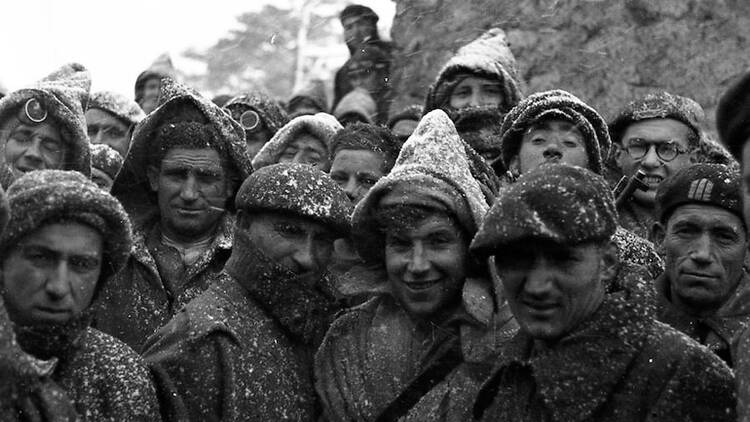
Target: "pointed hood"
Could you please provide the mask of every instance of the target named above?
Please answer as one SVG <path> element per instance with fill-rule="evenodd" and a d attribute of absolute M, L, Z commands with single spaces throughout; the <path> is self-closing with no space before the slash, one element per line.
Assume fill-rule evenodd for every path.
<path fill-rule="evenodd" d="M 90 177 L 90 164 L 89 141 L 84 113 L 90 90 L 91 80 L 89 71 L 83 66 L 77 63 L 72 63 L 63 66 L 30 87 L 15 91 L 0 100 L 0 127 L 5 135 L 0 135 L 0 144 L 4 145 L 7 140 L 7 134 L 20 122 L 16 117 L 28 100 L 34 98 L 46 109 L 49 117 L 60 130 L 67 148 L 62 168 L 64 170 L 74 170 Z M 0 182 L 6 189 L 12 181 L 13 177 L 7 165 L 2 165 L 0 177 Z"/>
<path fill-rule="evenodd" d="M 338 120 L 349 114 L 356 114 L 363 117 L 367 123 L 374 124 L 377 113 L 377 105 L 371 95 L 364 88 L 356 88 L 345 95 L 336 107 L 334 111 L 334 115 Z"/>
<path fill-rule="evenodd" d="M 135 98 L 136 102 L 139 102 L 142 95 L 143 86 L 148 79 L 153 78 L 167 78 L 176 79 L 176 70 L 168 53 L 163 53 L 155 59 L 155 61 L 145 70 L 138 75 L 135 84 Z"/>
<path fill-rule="evenodd" d="M 263 122 L 271 133 L 274 134 L 282 127 L 289 122 L 289 118 L 286 112 L 283 108 L 277 101 L 265 94 L 260 92 L 252 92 L 239 95 L 232 98 L 224 104 L 223 108 L 228 109 L 237 104 L 243 105 L 250 108 L 259 114 Z"/>
<path fill-rule="evenodd" d="M 425 113 L 438 108 L 447 109 L 451 92 L 458 82 L 454 79 L 458 74 L 467 73 L 498 79 L 502 85 L 506 111 L 516 105 L 523 97 L 523 84 L 518 72 L 516 61 L 507 41 L 504 31 L 499 28 L 492 28 L 470 43 L 460 48 L 457 52 L 441 69 L 434 83 L 430 88 L 427 95 L 424 109 Z"/>
<path fill-rule="evenodd" d="M 252 161 L 252 167 L 256 170 L 269 165 L 278 163 L 280 157 L 288 145 L 295 140 L 298 135 L 302 133 L 309 133 L 313 136 L 322 141 L 330 153 L 331 140 L 336 133 L 343 128 L 333 115 L 325 113 L 318 113 L 314 115 L 305 115 L 296 117 L 284 126 L 265 144 Z"/>
<path fill-rule="evenodd" d="M 414 132 L 403 146 L 395 165 L 389 174 L 378 181 L 356 207 L 352 218 L 355 243 L 360 256 L 368 262 L 383 264 L 384 241 L 382 232 L 377 225 L 376 216 L 381 207 L 399 204 L 412 204 L 417 205 L 438 204 L 456 217 L 469 236 L 473 236 L 480 226 L 489 207 L 486 202 L 479 183 L 471 174 L 470 165 L 463 143 L 458 135 L 452 122 L 442 110 L 436 110 L 427 114 L 422 118 Z"/>

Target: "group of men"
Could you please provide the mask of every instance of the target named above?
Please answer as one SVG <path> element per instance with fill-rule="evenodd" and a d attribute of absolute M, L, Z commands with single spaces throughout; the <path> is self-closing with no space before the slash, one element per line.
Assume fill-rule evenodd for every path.
<path fill-rule="evenodd" d="M 377 15 L 367 7 L 352 4 L 340 14 L 351 57 L 336 75 L 334 104 L 307 90 L 282 103 L 258 91 L 212 101 L 177 81 L 166 56 L 136 78 L 135 101 L 112 92 L 90 93 L 90 73 L 80 64 L 65 65 L 42 80 L 0 98 L 0 401 L 0 419 L 15 421 L 351 420 L 692 421 L 750 420 L 750 289 L 747 223 L 750 219 L 750 73 L 722 95 L 716 119 L 720 143 L 710 137 L 702 107 L 689 98 L 661 91 L 632 101 L 608 122 L 593 108 L 566 90 L 527 93 L 502 29 L 491 29 L 457 51 L 441 70 L 420 105 L 388 116 L 391 45 L 377 37 Z"/>

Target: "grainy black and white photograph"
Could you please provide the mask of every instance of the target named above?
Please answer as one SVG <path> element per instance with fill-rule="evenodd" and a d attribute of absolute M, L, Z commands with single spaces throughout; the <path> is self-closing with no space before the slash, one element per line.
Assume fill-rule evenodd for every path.
<path fill-rule="evenodd" d="M 24 0 L 2 4 L 0 59 L 0 422 L 277 422 L 464 422 L 750 422 L 750 2 L 739 0 L 161 0 Z"/>

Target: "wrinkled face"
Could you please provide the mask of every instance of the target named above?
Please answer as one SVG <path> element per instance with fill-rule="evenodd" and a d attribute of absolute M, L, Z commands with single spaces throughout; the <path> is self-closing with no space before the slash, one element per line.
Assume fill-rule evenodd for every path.
<path fill-rule="evenodd" d="M 491 106 L 498 107 L 502 105 L 504 101 L 503 94 L 503 88 L 498 80 L 491 79 L 475 76 L 468 76 L 456 85 L 450 95 L 449 104 L 454 109 L 460 109 L 468 107 Z"/>
<path fill-rule="evenodd" d="M 157 193 L 160 212 L 162 232 L 174 240 L 197 240 L 210 235 L 217 225 L 225 211 L 226 201 L 234 194 L 218 153 L 215 149 L 190 149 L 177 147 L 168 150 L 161 163 L 160 169 L 152 166 L 148 170 L 148 176 L 151 189 Z"/>
<path fill-rule="evenodd" d="M 618 149 L 615 160 L 625 176 L 631 177 L 640 169 L 646 173 L 645 183 L 650 187 L 647 191 L 636 190 L 633 195 L 634 199 L 644 206 L 653 207 L 657 189 L 661 182 L 679 170 L 690 165 L 695 155 L 689 151 L 689 144 L 690 128 L 682 122 L 672 119 L 649 119 L 633 123 L 624 131 L 622 138 L 622 145 Z M 679 155 L 671 161 L 666 161 L 657 156 L 656 145 L 671 142 L 686 152 Z M 630 145 L 639 142 L 646 142 L 655 145 L 650 146 L 645 156 L 639 159 L 633 159 L 625 149 Z"/>
<path fill-rule="evenodd" d="M 440 319 L 453 310 L 461 297 L 461 291 L 466 275 L 466 264 L 468 249 L 468 242 L 458 224 L 450 217 L 442 213 L 436 213 L 422 219 L 412 226 L 394 230 L 385 234 L 385 263 L 389 282 L 395 297 L 412 318 L 427 320 Z"/>
<path fill-rule="evenodd" d="M 258 247 L 267 257 L 297 274 L 302 275 L 311 275 L 311 281 L 315 281 L 325 270 L 330 258 L 336 236 L 330 229 L 320 223 L 305 217 L 291 215 L 264 213 L 260 213 L 248 217 L 251 221 L 246 229 L 251 243 Z"/>
<path fill-rule="evenodd" d="M 613 246 L 604 246 L 589 244 L 574 246 L 563 245 L 537 239 L 517 242 L 498 249 L 495 256 L 497 270 L 507 294 L 510 307 L 522 330 L 534 338 L 552 344 L 572 331 L 583 321 L 591 316 L 598 308 L 604 298 L 604 271 L 617 257 Z"/>
<path fill-rule="evenodd" d="M 92 167 L 91 170 L 91 180 L 99 187 L 103 190 L 109 192 L 111 189 L 114 181 L 108 174 L 98 168 Z"/>
<path fill-rule="evenodd" d="M 739 217 L 724 209 L 710 205 L 694 204 L 687 204 L 677 207 L 667 221 L 666 228 L 657 228 L 655 237 L 661 244 L 666 254 L 665 268 L 670 284 L 671 299 L 674 304 L 692 313 L 698 314 L 716 309 L 722 305 L 734 291 L 742 275 L 744 258 L 747 251 L 747 244 L 745 230 Z"/>
<path fill-rule="evenodd" d="M 746 222 L 750 220 L 750 142 L 746 141 L 742 149 L 741 166 L 742 166 L 741 170 L 742 174 L 741 183 L 744 219 Z"/>
<path fill-rule="evenodd" d="M 159 78 L 150 78 L 144 83 L 143 90 L 143 94 L 140 100 L 139 104 L 145 113 L 148 114 L 156 108 L 159 95 L 160 91 L 160 82 Z"/>
<path fill-rule="evenodd" d="M 330 162 L 328 156 L 328 152 L 326 147 L 321 140 L 307 133 L 302 133 L 295 138 L 285 149 L 280 156 L 278 162 L 281 163 L 295 163 L 308 164 L 314 166 L 322 171 L 327 172 L 330 168 Z"/>
<path fill-rule="evenodd" d="M 21 239 L 18 244 L 3 261 L 2 268 L 4 288 L 4 298 L 11 317 L 17 324 L 32 325 L 39 323 L 63 323 L 80 314 L 91 304 L 100 274 L 103 256 L 103 240 L 100 233 L 88 225 L 70 222 L 66 223 L 46 225 Z"/>
<path fill-rule="evenodd" d="M 384 159 L 382 155 L 369 150 L 358 150 L 344 149 L 337 152 L 331 165 L 330 176 L 345 192 L 351 201 L 356 205 L 377 181 L 383 176 Z"/>
<path fill-rule="evenodd" d="M 582 133 L 571 123 L 560 120 L 543 120 L 532 125 L 523 135 L 518 155 L 511 160 L 511 167 L 517 166 L 519 174 L 523 174 L 545 163 L 563 163 L 588 168 L 588 157 Z"/>
<path fill-rule="evenodd" d="M 11 169 L 16 179 L 28 171 L 47 169 L 62 169 L 66 150 L 66 146 L 58 129 L 47 122 L 33 125 L 20 124 L 9 132 L 4 149 L 4 159 Z"/>
<path fill-rule="evenodd" d="M 353 16 L 344 19 L 342 23 L 344 30 L 344 38 L 346 45 L 352 48 L 357 46 L 368 40 L 373 38 L 377 30 L 376 26 L 372 19 L 359 16 Z"/>
<path fill-rule="evenodd" d="M 89 139 L 92 144 L 106 144 L 119 153 L 122 157 L 126 157 L 129 148 L 130 140 L 129 129 L 126 124 L 110 113 L 99 109 L 88 109 L 85 114 Z"/>

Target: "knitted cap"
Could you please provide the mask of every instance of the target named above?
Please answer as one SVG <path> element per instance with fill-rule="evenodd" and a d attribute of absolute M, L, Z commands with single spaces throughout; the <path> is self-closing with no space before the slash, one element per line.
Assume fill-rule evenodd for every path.
<path fill-rule="evenodd" d="M 91 151 L 92 167 L 101 170 L 114 181 L 123 164 L 124 160 L 122 156 L 108 145 L 104 144 L 91 144 Z"/>
<path fill-rule="evenodd" d="M 305 115 L 296 117 L 284 126 L 266 143 L 252 160 L 252 168 L 256 170 L 272 164 L 278 163 L 279 158 L 289 144 L 295 140 L 300 133 L 308 133 L 320 140 L 330 152 L 330 146 L 332 138 L 339 130 L 343 128 L 333 115 L 325 113 L 318 113 L 314 115 Z"/>
<path fill-rule="evenodd" d="M 615 232 L 618 219 L 611 190 L 603 178 L 584 168 L 555 163 L 543 165 L 521 176 L 517 182 L 500 191 L 497 200 L 488 213 L 482 226 L 471 244 L 471 250 L 476 256 L 483 257 L 493 255 L 497 248 L 524 239 L 546 239 L 560 244 L 573 245 L 585 242 L 609 239 Z"/>
<path fill-rule="evenodd" d="M 317 79 L 310 81 L 300 89 L 292 94 L 287 104 L 287 110 L 290 111 L 294 108 L 297 102 L 306 99 L 312 102 L 316 106 L 318 107 L 319 112 L 326 112 L 328 109 L 328 102 L 325 84 L 322 80 Z"/>
<path fill-rule="evenodd" d="M 623 134 L 629 125 L 638 121 L 658 118 L 662 119 L 671 118 L 682 122 L 694 131 L 697 136 L 702 135 L 702 128 L 705 115 L 703 108 L 696 102 L 689 98 L 662 91 L 651 93 L 640 99 L 628 103 L 624 109 L 619 112 L 609 125 L 610 136 L 614 142 L 621 143 Z"/>
<path fill-rule="evenodd" d="M 66 146 L 66 153 L 63 164 L 62 169 L 78 171 L 88 177 L 90 176 L 90 158 L 88 145 L 89 141 L 84 113 L 85 105 L 88 99 L 91 82 L 89 71 L 83 66 L 76 63 L 72 63 L 63 66 L 29 88 L 14 91 L 0 100 L 0 125 L 4 125 L 11 119 L 15 119 L 18 112 L 26 103 L 31 98 L 38 100 L 48 113 L 50 121 L 59 128 Z M 2 183 L 5 188 L 12 182 L 12 177 L 3 177 Z"/>
<path fill-rule="evenodd" d="M 357 4 L 350 4 L 344 8 L 340 14 L 340 21 L 343 23 L 344 20 L 351 17 L 363 17 L 373 19 L 375 23 L 379 20 L 378 15 L 370 8 L 366 6 Z"/>
<path fill-rule="evenodd" d="M 377 113 L 377 105 L 368 91 L 362 88 L 356 88 L 345 95 L 335 108 L 334 115 L 337 119 L 342 120 L 343 117 L 349 114 L 355 114 L 362 117 L 366 123 L 373 124 Z"/>
<path fill-rule="evenodd" d="M 446 108 L 454 86 L 447 83 L 460 73 L 465 73 L 498 79 L 503 89 L 503 96 L 508 107 L 512 107 L 523 98 L 523 84 L 519 75 L 515 58 L 509 47 L 504 31 L 499 28 L 492 28 L 470 43 L 460 48 L 457 52 L 444 66 L 438 74 L 434 83 L 428 91 L 424 108 L 425 113 L 438 108 Z"/>
<path fill-rule="evenodd" d="M 145 114 L 138 104 L 123 95 L 114 92 L 106 91 L 101 91 L 90 95 L 88 107 L 90 109 L 94 108 L 103 110 L 112 114 L 118 118 L 124 123 L 129 126 L 133 126 L 145 118 Z"/>
<path fill-rule="evenodd" d="M 658 186 L 655 200 L 658 219 L 662 222 L 666 221 L 676 207 L 686 204 L 705 204 L 720 207 L 736 215 L 744 222 L 740 189 L 740 175 L 738 171 L 733 170 L 726 166 L 718 164 L 700 163 L 681 169 Z"/>
<path fill-rule="evenodd" d="M 383 234 L 377 224 L 377 214 L 383 206 L 407 204 L 421 206 L 436 204 L 455 217 L 471 237 L 481 224 L 488 208 L 480 184 L 472 175 L 468 158 L 463 143 L 458 135 L 452 122 L 442 110 L 434 110 L 423 117 L 414 132 L 403 146 L 395 165 L 389 174 L 379 180 L 356 206 L 352 219 L 353 235 L 358 253 L 365 260 L 374 263 L 381 263 L 384 250 Z"/>
<path fill-rule="evenodd" d="M 104 280 L 121 269 L 128 259 L 132 245 L 130 220 L 119 201 L 79 173 L 71 171 L 49 170 L 40 170 L 27 173 L 14 182 L 7 191 L 8 200 L 10 208 L 10 220 L 6 229 L 0 236 L 0 256 L 4 256 L 15 247 L 18 241 L 46 224 L 61 221 L 74 221 L 91 226 L 101 234 L 104 244 L 104 262 L 99 280 Z"/>
<path fill-rule="evenodd" d="M 168 78 L 175 79 L 176 73 L 174 66 L 168 53 L 163 53 L 155 59 L 153 63 L 145 70 L 139 74 L 136 80 L 134 89 L 135 95 L 135 101 L 139 102 L 143 94 L 143 88 L 147 80 L 153 78 L 159 78 L 157 79 Z"/>
<path fill-rule="evenodd" d="M 263 167 L 246 179 L 240 188 L 236 198 L 236 209 L 251 212 L 286 212 L 312 219 L 327 226 L 342 236 L 347 236 L 351 230 L 350 217 L 352 205 L 345 193 L 328 175 L 311 166 L 300 164 L 283 163 Z"/>
<path fill-rule="evenodd" d="M 583 136 L 589 163 L 589 169 L 598 174 L 602 174 L 604 161 L 608 155 L 611 143 L 606 123 L 597 111 L 572 94 L 562 90 L 551 90 L 533 94 L 523 100 L 508 113 L 504 118 L 501 130 L 502 134 L 501 143 L 503 164 L 507 167 L 511 161 L 519 152 L 524 133 L 536 123 L 546 119 L 556 119 L 566 121 L 576 126 Z"/>
<path fill-rule="evenodd" d="M 267 95 L 258 91 L 239 95 L 232 98 L 226 102 L 223 108 L 228 110 L 233 106 L 239 104 L 248 107 L 259 114 L 263 122 L 273 136 L 279 129 L 289 122 L 289 118 L 286 112 L 278 102 Z"/>
<path fill-rule="evenodd" d="M 744 75 L 724 92 L 719 101 L 716 111 L 716 124 L 720 140 L 737 160 L 741 160 L 742 149 L 747 140 L 750 138 L 750 71 Z"/>

